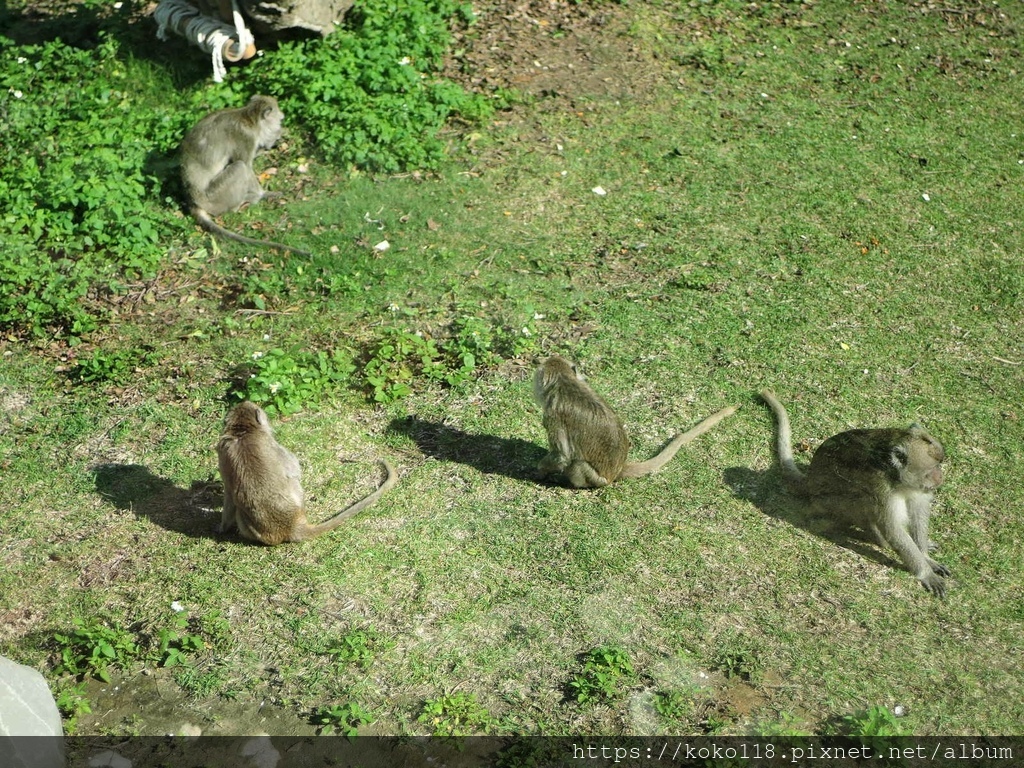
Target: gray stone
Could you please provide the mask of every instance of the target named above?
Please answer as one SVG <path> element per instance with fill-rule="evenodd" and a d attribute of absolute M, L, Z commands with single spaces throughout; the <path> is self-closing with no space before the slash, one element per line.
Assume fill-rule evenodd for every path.
<path fill-rule="evenodd" d="M 252 22 L 252 29 L 259 39 L 258 34 L 293 29 L 302 29 L 322 35 L 330 34 L 334 29 L 334 25 L 342 20 L 353 4 L 353 0 L 279 0 L 275 3 L 264 0 L 240 0 L 240 5 L 244 12 Z"/>
<path fill-rule="evenodd" d="M 0 764 L 6 768 L 60 768 L 64 766 L 63 733 L 61 717 L 45 679 L 38 671 L 0 656 Z M 18 738 L 30 736 L 51 738 Z"/>
<path fill-rule="evenodd" d="M 341 22 L 347 11 L 354 5 L 354 0 L 237 0 L 237 5 L 248 21 L 251 30 L 256 36 L 258 44 L 262 36 L 270 36 L 291 30 L 300 30 L 325 36 L 333 32 L 336 24 Z M 197 7 L 204 16 L 218 18 L 229 25 L 233 25 L 231 0 L 187 0 Z"/>

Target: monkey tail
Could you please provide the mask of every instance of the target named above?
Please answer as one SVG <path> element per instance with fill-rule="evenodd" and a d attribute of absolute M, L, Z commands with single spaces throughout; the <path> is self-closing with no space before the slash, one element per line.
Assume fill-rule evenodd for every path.
<path fill-rule="evenodd" d="M 777 453 L 784 480 L 790 491 L 798 494 L 802 492 L 806 484 L 806 478 L 796 465 L 793 457 L 791 437 L 791 428 L 787 412 L 781 403 L 770 390 L 763 390 L 760 394 L 761 398 L 770 406 L 775 415 L 777 422 Z"/>
<path fill-rule="evenodd" d="M 398 478 L 396 471 L 391 463 L 386 460 L 380 460 L 386 472 L 385 482 L 376 490 L 365 497 L 329 519 L 314 526 L 308 526 L 301 536 L 302 541 L 314 538 L 334 529 L 347 520 L 375 503 L 382 495 L 397 484 Z"/>
<path fill-rule="evenodd" d="M 291 252 L 301 256 L 311 256 L 310 252 L 270 240 L 261 240 L 245 236 L 231 231 L 217 224 L 206 210 L 198 206 L 194 206 L 191 210 L 194 217 L 203 228 L 215 235 L 247 244 L 278 249 Z"/>
<path fill-rule="evenodd" d="M 644 462 L 626 464 L 618 478 L 635 478 L 655 472 L 672 459 L 681 447 L 712 428 L 725 418 L 735 413 L 739 406 L 730 406 L 711 415 L 686 432 L 678 435 L 656 456 Z"/>

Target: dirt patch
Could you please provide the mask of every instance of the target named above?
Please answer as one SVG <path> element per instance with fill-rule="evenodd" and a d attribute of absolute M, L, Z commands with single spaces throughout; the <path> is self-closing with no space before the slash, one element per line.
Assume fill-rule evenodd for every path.
<path fill-rule="evenodd" d="M 110 684 L 92 680 L 87 683 L 86 696 L 92 706 L 92 712 L 79 718 L 78 731 L 84 733 L 135 733 L 149 735 L 215 735 L 270 734 L 285 736 L 302 736 L 315 734 L 315 729 L 300 712 L 265 701 L 246 700 L 232 701 L 220 697 L 198 698 L 191 696 L 181 688 L 165 668 L 117 678 Z"/>
<path fill-rule="evenodd" d="M 605 97 L 622 98 L 647 90 L 656 82 L 663 80 L 662 68 L 649 51 L 627 35 L 635 11 L 621 5 L 562 2 L 550 0 L 529 0 L 518 3 L 476 3 L 477 20 L 472 26 L 457 31 L 443 74 L 469 88 L 489 93 L 509 88 L 538 99 L 555 99 L 575 106 L 581 100 Z"/>

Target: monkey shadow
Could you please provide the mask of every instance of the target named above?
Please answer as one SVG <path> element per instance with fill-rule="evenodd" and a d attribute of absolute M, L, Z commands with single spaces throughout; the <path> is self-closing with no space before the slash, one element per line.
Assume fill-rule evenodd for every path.
<path fill-rule="evenodd" d="M 220 482 L 196 481 L 188 489 L 180 488 L 171 480 L 155 475 L 146 466 L 134 464 L 101 464 L 92 467 L 96 490 L 100 497 L 114 505 L 118 509 L 128 511 L 140 518 L 146 518 L 162 528 L 196 538 L 217 538 L 215 531 L 223 498 Z M 215 510 L 216 514 L 211 515 L 209 510 Z"/>
<path fill-rule="evenodd" d="M 423 454 L 438 460 L 455 462 L 468 465 L 485 474 L 496 474 L 523 481 L 543 484 L 536 471 L 536 466 L 548 451 L 535 444 L 525 440 L 470 433 L 440 423 L 432 422 L 411 415 L 393 420 L 388 427 L 389 431 L 407 436 L 415 442 Z"/>
<path fill-rule="evenodd" d="M 815 536 L 847 549 L 885 566 L 900 568 L 901 564 L 880 551 L 875 540 L 871 534 L 841 521 L 829 520 L 813 513 L 805 502 L 788 494 L 783 488 L 781 472 L 776 468 L 761 472 L 744 467 L 731 467 L 723 471 L 723 480 L 734 496 L 752 504 L 768 516 L 802 529 Z"/>

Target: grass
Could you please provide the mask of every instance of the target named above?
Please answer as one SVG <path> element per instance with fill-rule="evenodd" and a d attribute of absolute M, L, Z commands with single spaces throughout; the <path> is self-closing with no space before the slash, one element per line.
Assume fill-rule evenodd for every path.
<path fill-rule="evenodd" d="M 313 260 L 237 250 L 168 258 L 167 269 L 120 321 L 85 336 L 80 347 L 0 339 L 0 454 L 3 458 L 0 653 L 56 674 L 52 637 L 95 615 L 131 628 L 168 626 L 172 600 L 195 618 L 219 612 L 229 622 L 212 672 L 179 678 L 192 692 L 271 699 L 306 714 L 349 703 L 374 714 L 376 733 L 427 733 L 442 726 L 553 733 L 746 733 L 785 726 L 806 730 L 902 704 L 901 727 L 912 733 L 1019 733 L 1024 709 L 1020 675 L 1022 447 L 1021 158 L 1018 30 L 999 13 L 942 14 L 923 5 L 764 5 L 758 16 L 725 2 L 708 7 L 657 3 L 617 7 L 608 39 L 642 50 L 661 78 L 629 99 L 585 94 L 574 105 L 524 104 L 435 176 L 379 178 L 314 167 L 321 189 L 286 205 L 293 232 L 312 232 Z M 310 544 L 265 549 L 214 535 L 220 501 L 214 452 L 232 365 L 273 348 L 361 350 L 387 327 L 433 334 L 462 313 L 498 328 L 532 321 L 533 348 L 457 388 L 419 382 L 404 400 L 372 407 L 364 390 L 339 386 L 295 415 L 274 421 L 279 439 L 301 458 L 311 517 L 320 520 L 368 490 L 380 455 L 400 465 L 401 485 L 345 528 Z M 947 601 L 932 600 L 890 554 L 858 541 L 844 547 L 785 499 L 772 461 L 770 415 L 753 394 L 770 385 L 790 409 L 796 439 L 812 446 L 843 428 L 922 421 L 948 447 L 948 481 L 938 494 L 932 534 L 954 576 Z M 528 381 L 533 355 L 558 351 L 571 355 L 624 419 L 638 458 L 653 454 L 671 433 L 732 402 L 744 408 L 652 477 L 589 493 L 537 485 L 530 474 L 545 448 Z M 580 704 L 564 696 L 584 654 L 599 646 L 623 649 L 635 675 L 620 679 L 615 694 Z M 366 664 L 339 665 L 324 645 L 371 625 L 376 639 Z M 113 380 L 73 381 L 82 360 L 118 374 Z M 78 732 L 88 733 L 89 714 L 78 707 Z"/>

